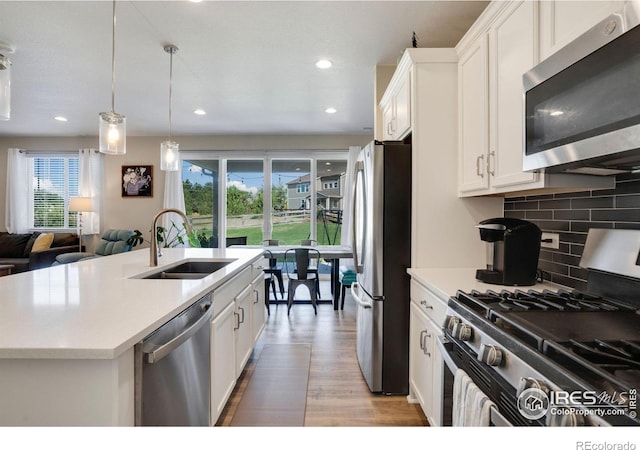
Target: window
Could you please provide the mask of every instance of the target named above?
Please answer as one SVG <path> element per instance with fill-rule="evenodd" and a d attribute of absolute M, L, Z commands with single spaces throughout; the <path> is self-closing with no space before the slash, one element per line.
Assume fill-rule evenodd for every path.
<path fill-rule="evenodd" d="M 344 180 L 347 167 L 347 151 L 328 152 L 300 151 L 296 153 L 297 158 L 291 158 L 291 151 L 265 151 L 246 151 L 239 159 L 237 151 L 200 151 L 182 152 L 182 173 L 186 212 L 192 223 L 203 247 L 224 247 L 226 238 L 246 236 L 247 244 L 262 244 L 264 239 L 278 239 L 282 245 L 298 245 L 301 239 L 315 239 L 320 244 L 332 244 L 340 242 L 342 219 Z M 324 183 L 330 191 L 321 192 Z"/>
<path fill-rule="evenodd" d="M 30 226 L 35 229 L 58 229 L 75 228 L 77 224 L 77 213 L 68 211 L 69 198 L 78 195 L 79 157 L 74 157 L 62 156 L 58 157 L 30 157 L 29 166 L 32 176 L 30 203 Z"/>

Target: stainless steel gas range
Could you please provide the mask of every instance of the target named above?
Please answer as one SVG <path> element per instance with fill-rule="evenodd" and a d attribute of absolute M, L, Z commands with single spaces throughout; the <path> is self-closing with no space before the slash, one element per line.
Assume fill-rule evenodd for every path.
<path fill-rule="evenodd" d="M 479 409 L 473 414 L 484 415 L 486 424 L 523 426 L 580 425 L 600 426 L 619 425 L 640 425 L 637 415 L 637 390 L 640 386 L 640 314 L 640 231 L 592 229 L 589 233 L 580 265 L 590 270 L 587 291 L 518 289 L 458 292 L 449 300 L 447 317 L 439 344 L 447 367 L 444 422 L 456 424 L 457 415 L 464 409 L 461 378 L 478 391 L 475 406 Z"/>

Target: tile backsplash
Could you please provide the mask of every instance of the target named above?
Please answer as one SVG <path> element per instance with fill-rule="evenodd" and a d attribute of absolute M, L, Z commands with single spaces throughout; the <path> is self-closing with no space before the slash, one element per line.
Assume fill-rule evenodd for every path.
<path fill-rule="evenodd" d="M 546 272 L 545 278 L 560 284 L 579 289 L 585 289 L 587 275 L 586 270 L 578 267 L 589 228 L 627 228 L 640 229 L 640 174 L 625 175 L 617 175 L 615 189 L 507 198 L 504 203 L 505 217 L 510 217 L 524 219 L 537 224 L 543 232 L 559 233 L 560 239 L 559 250 L 542 248 L 539 260 L 539 269 Z"/>

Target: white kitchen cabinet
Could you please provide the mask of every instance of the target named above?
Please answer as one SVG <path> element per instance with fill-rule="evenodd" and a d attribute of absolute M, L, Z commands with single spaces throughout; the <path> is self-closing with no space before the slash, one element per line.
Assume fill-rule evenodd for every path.
<path fill-rule="evenodd" d="M 612 13 L 621 9 L 624 5 L 625 1 L 601 1 L 593 0 L 583 1 L 549 0 L 540 2 L 540 52 L 541 60 L 545 59 L 552 54 L 572 41 Z"/>
<path fill-rule="evenodd" d="M 485 195 L 521 193 L 533 190 L 573 190 L 609 188 L 614 184 L 612 178 L 577 175 L 539 173 L 522 171 L 524 123 L 523 118 L 523 74 L 535 66 L 539 61 L 540 34 L 539 29 L 539 2 L 519 1 L 492 2 L 456 47 L 459 54 L 458 88 L 459 92 L 459 141 L 458 188 L 460 197 Z"/>
<path fill-rule="evenodd" d="M 265 294 L 264 283 L 264 275 L 261 269 L 258 274 L 254 279 L 252 283 L 252 293 L 253 297 L 252 304 L 252 314 L 251 312 L 252 322 L 253 344 L 255 344 L 259 338 L 264 328 L 266 320 Z"/>
<path fill-rule="evenodd" d="M 487 159 L 489 155 L 489 92 L 488 35 L 482 35 L 470 45 L 460 57 L 458 66 L 459 112 L 459 188 L 462 193 L 470 192 L 487 191 L 489 187 L 489 177 L 486 172 Z"/>
<path fill-rule="evenodd" d="M 441 426 L 442 420 L 443 359 L 436 343 L 437 338 L 442 335 L 441 329 L 446 313 L 446 304 L 423 285 L 412 279 L 411 284 L 409 372 L 410 399 L 420 404 L 423 411 L 432 426 Z"/>
<path fill-rule="evenodd" d="M 249 284 L 235 299 L 235 325 L 234 329 L 235 333 L 236 378 L 240 376 L 250 356 L 253 349 L 253 339 L 251 313 L 252 309 L 253 287 Z"/>
<path fill-rule="evenodd" d="M 387 89 L 380 102 L 379 106 L 382 112 L 382 134 L 383 140 L 401 140 L 409 134 L 411 130 L 411 87 L 410 78 L 411 76 L 408 65 L 403 65 L 398 67 L 391 80 Z"/>
<path fill-rule="evenodd" d="M 514 186 L 530 185 L 538 180 L 538 173 L 522 172 L 522 132 L 523 128 L 522 87 L 522 74 L 532 68 L 537 62 L 537 6 L 535 2 L 519 1 L 503 4 L 489 25 L 487 30 L 483 32 L 460 53 L 459 72 L 459 130 L 460 136 L 459 189 L 462 196 L 484 194 L 513 190 Z"/>
<path fill-rule="evenodd" d="M 237 378 L 236 371 L 234 343 L 235 337 L 235 303 L 232 302 L 221 312 L 214 317 L 211 324 L 211 385 L 210 389 L 211 401 L 211 426 L 215 424 L 233 390 Z"/>
<path fill-rule="evenodd" d="M 252 298 L 254 297 L 252 280 L 256 279 L 251 266 L 245 268 L 236 276 L 213 292 L 213 310 L 211 326 L 211 384 L 210 388 L 211 402 L 211 424 L 215 425 L 253 349 L 253 341 L 251 317 Z"/>

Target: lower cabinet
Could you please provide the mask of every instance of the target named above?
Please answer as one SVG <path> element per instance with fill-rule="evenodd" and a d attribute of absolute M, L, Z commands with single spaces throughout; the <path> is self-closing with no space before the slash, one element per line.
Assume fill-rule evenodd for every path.
<path fill-rule="evenodd" d="M 264 283 L 264 275 L 261 270 L 260 272 L 254 279 L 252 283 L 253 296 L 251 317 L 252 319 L 253 343 L 255 344 L 260 336 L 265 325 L 266 319 L 265 294 Z"/>
<path fill-rule="evenodd" d="M 211 406 L 210 423 L 214 426 L 221 414 L 234 388 L 236 383 L 252 353 L 255 343 L 265 326 L 264 285 L 264 280 L 262 270 L 256 276 L 251 268 L 247 268 L 233 279 L 214 291 L 213 296 L 214 301 L 213 305 L 214 311 L 211 324 L 211 382 L 210 386 Z"/>
<path fill-rule="evenodd" d="M 235 335 L 235 310 L 236 306 L 233 301 L 221 312 L 214 317 L 211 324 L 211 384 L 210 388 L 211 402 L 211 425 L 214 425 L 223 409 L 235 385 L 236 379 L 236 369 L 234 345 Z"/>
<path fill-rule="evenodd" d="M 413 396 L 419 403 L 432 426 L 439 426 L 441 422 L 441 414 L 440 387 L 441 377 L 436 376 L 438 370 L 442 370 L 442 359 L 438 357 L 439 353 L 436 343 L 436 339 L 441 333 L 439 328 L 415 303 L 411 303 L 410 322 L 410 385 Z"/>
<path fill-rule="evenodd" d="M 443 385 L 444 361 L 437 343 L 438 337 L 442 336 L 442 325 L 445 319 L 447 306 L 446 301 L 424 284 L 412 277 L 411 284 L 410 327 L 410 355 L 409 372 L 410 400 L 419 403 L 431 426 L 441 426 L 443 414 Z"/>
<path fill-rule="evenodd" d="M 251 320 L 253 289 L 252 285 L 248 285 L 235 299 L 235 325 L 234 329 L 235 335 L 236 377 L 239 377 L 252 352 L 254 343 L 252 329 L 252 322 Z"/>

